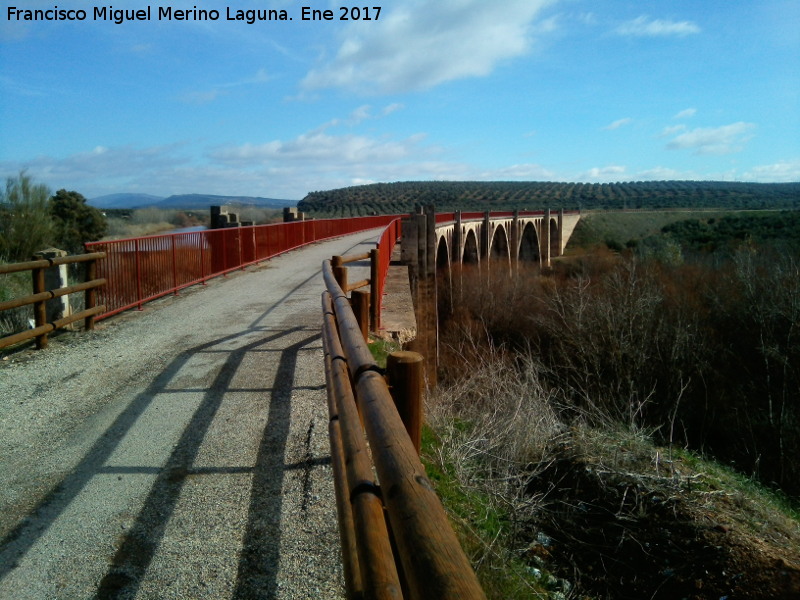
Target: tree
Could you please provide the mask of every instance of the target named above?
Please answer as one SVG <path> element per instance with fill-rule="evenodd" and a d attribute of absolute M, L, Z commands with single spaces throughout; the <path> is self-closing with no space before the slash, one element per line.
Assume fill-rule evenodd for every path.
<path fill-rule="evenodd" d="M 86 198 L 78 192 L 61 189 L 50 199 L 49 210 L 55 224 L 55 239 L 58 246 L 71 254 L 83 252 L 84 242 L 99 240 L 106 234 L 107 228 L 106 219 L 100 211 L 86 203 Z"/>
<path fill-rule="evenodd" d="M 22 171 L 15 177 L 7 177 L 5 191 L 0 191 L 0 260 L 12 262 L 30 260 L 34 253 L 52 245 L 54 233 L 53 221 L 48 208 L 49 189 L 43 184 L 34 184 L 32 177 Z"/>

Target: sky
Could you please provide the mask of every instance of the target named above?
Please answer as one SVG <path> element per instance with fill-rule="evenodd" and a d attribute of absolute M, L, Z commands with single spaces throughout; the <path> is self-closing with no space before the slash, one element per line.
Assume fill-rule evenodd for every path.
<path fill-rule="evenodd" d="M 14 176 L 22 170 L 51 189 L 76 190 L 88 198 L 114 193 L 243 195 L 299 200 L 309 192 L 376 182 L 435 180 L 615 182 L 678 179 L 775 182 L 800 180 L 800 0 L 376 0 L 358 5 L 320 0 L 197 0 L 191 1 L 3 0 L 0 21 L 0 176 Z M 54 9 L 85 12 L 85 19 L 25 21 L 25 11 Z M 247 10 L 282 10 L 291 20 L 246 22 Z M 150 18 L 114 23 L 110 10 L 150 10 Z M 322 15 L 328 9 L 333 20 L 303 20 L 303 7 Z M 159 7 L 169 8 L 172 19 L 159 18 Z M 218 10 L 218 19 L 204 18 Z"/>

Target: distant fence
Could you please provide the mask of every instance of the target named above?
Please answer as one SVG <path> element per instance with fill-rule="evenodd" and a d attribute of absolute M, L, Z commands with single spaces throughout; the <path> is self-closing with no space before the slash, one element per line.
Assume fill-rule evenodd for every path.
<path fill-rule="evenodd" d="M 376 228 L 389 226 L 397 219 L 396 215 L 301 221 L 266 225 L 228 228 L 86 243 L 87 252 L 106 252 L 106 258 L 97 263 L 98 276 L 105 279 L 107 283 L 98 293 L 99 301 L 107 309 L 96 318 L 102 319 L 134 307 L 141 308 L 144 303 L 218 276 L 268 259 L 309 243 Z"/>

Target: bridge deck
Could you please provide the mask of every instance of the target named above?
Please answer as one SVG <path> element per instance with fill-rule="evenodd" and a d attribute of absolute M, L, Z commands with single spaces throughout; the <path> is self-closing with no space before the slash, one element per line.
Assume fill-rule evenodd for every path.
<path fill-rule="evenodd" d="M 321 262 L 332 255 L 361 252 L 370 236 L 362 234 L 315 245 L 277 258 L 264 265 L 185 291 L 179 299 L 168 299 L 103 323 L 96 332 L 69 339 L 55 338 L 51 351 L 15 357 L 0 369 L 0 598 L 337 598 L 342 594 L 338 540 L 327 440 L 327 415 L 320 335 Z"/>

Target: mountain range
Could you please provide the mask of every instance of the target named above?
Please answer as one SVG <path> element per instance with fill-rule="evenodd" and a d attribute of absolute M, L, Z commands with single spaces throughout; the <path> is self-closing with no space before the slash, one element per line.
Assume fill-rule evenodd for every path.
<path fill-rule="evenodd" d="M 127 193 L 117 193 L 89 199 L 87 203 L 99 209 L 121 209 L 156 208 L 190 210 L 206 210 L 213 205 L 226 205 L 249 206 L 264 208 L 280 208 L 297 205 L 297 200 L 279 199 L 243 196 L 226 196 L 202 194 L 187 194 L 162 197 L 147 194 Z"/>

